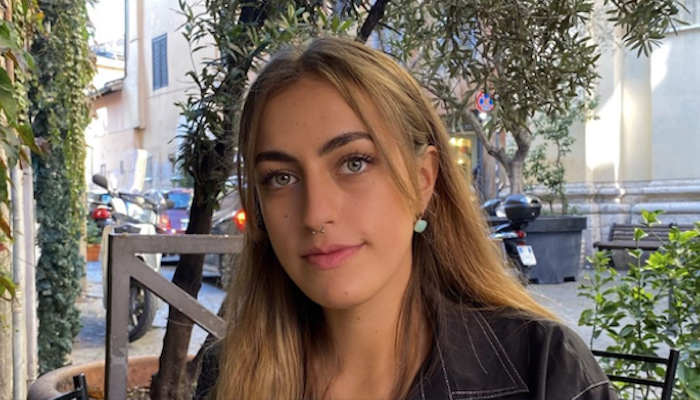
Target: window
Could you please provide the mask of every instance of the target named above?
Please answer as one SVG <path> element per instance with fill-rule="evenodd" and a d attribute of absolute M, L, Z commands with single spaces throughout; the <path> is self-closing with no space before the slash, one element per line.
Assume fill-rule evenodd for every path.
<path fill-rule="evenodd" d="M 154 159 L 152 154 L 150 154 L 147 159 L 145 177 L 145 181 L 148 182 L 152 182 L 153 180 L 154 168 Z"/>
<path fill-rule="evenodd" d="M 153 84 L 153 89 L 156 90 L 160 88 L 168 86 L 168 75 L 167 52 L 167 34 L 160 35 L 152 40 L 152 52 Z"/>

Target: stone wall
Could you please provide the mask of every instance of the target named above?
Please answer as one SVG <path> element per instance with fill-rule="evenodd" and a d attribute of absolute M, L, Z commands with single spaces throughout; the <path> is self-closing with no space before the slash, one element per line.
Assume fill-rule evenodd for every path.
<path fill-rule="evenodd" d="M 642 210 L 664 210 L 665 214 L 659 217 L 664 224 L 691 224 L 700 221 L 700 179 L 687 179 L 683 180 L 666 180 L 608 183 L 576 183 L 567 185 L 567 194 L 570 205 L 569 214 L 588 216 L 588 227 L 583 233 L 583 249 L 586 255 L 592 254 L 594 242 L 607 239 L 612 223 L 640 223 Z M 559 211 L 556 204 L 553 211 Z M 536 189 L 535 194 L 542 193 Z M 548 205 L 544 206 L 548 210 Z"/>

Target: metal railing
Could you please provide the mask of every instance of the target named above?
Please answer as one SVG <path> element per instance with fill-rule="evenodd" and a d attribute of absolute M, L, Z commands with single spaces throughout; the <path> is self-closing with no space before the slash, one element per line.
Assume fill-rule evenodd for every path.
<path fill-rule="evenodd" d="M 131 279 L 135 280 L 171 306 L 181 312 L 206 331 L 220 339 L 224 334 L 225 324 L 222 319 L 207 309 L 194 298 L 158 273 L 136 256 L 140 253 L 190 254 L 227 254 L 238 253 L 242 245 L 242 237 L 204 235 L 111 235 L 109 242 L 109 249 L 107 304 L 107 320 L 105 394 L 107 400 L 125 399 L 127 394 L 128 354 L 128 330 L 129 296 Z"/>

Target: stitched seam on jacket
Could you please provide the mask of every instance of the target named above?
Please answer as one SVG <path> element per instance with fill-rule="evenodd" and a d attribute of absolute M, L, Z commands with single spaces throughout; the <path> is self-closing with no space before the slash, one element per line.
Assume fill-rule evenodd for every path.
<path fill-rule="evenodd" d="M 602 385 L 610 383 L 607 381 L 600 381 L 602 382 L 595 383 L 589 386 L 572 398 L 571 400 L 576 400 L 578 399 L 587 392 L 594 388 L 598 387 Z"/>
<path fill-rule="evenodd" d="M 527 387 L 527 386 L 518 373 L 510 358 L 508 358 L 505 350 L 502 346 L 496 335 L 488 323 L 485 319 L 481 314 L 477 313 L 477 317 L 482 319 L 487 328 L 491 333 L 495 339 L 497 344 L 503 353 L 506 360 L 511 367 L 517 378 L 517 379 L 522 386 Z M 498 355 L 501 362 L 503 364 L 501 357 L 496 353 Z M 509 372 L 509 376 L 513 379 L 513 378 Z M 505 371 L 508 371 L 507 367 Z M 483 330 L 483 325 L 482 328 Z M 504 367 L 505 369 L 505 364 Z"/>
<path fill-rule="evenodd" d="M 420 388 L 421 396 L 422 400 L 426 400 L 424 383 L 424 379 L 425 377 L 423 368 L 421 368 L 420 373 Z"/>
<path fill-rule="evenodd" d="M 515 387 L 509 387 L 507 388 L 501 388 L 481 390 L 459 390 L 453 391 L 453 394 L 458 395 L 478 395 L 488 393 L 503 395 L 503 392 L 516 393 L 522 391 L 527 391 L 524 389 L 518 389 Z"/>
<path fill-rule="evenodd" d="M 488 375 L 488 372 L 481 361 L 477 351 L 476 350 L 474 341 L 471 334 L 470 329 L 466 326 L 466 322 L 463 310 L 461 310 L 463 324 L 465 325 L 465 330 L 467 334 L 474 356 L 485 375 Z"/>
<path fill-rule="evenodd" d="M 493 389 L 479 390 L 460 390 L 453 392 L 456 394 L 470 397 L 460 397 L 465 400 L 474 399 L 478 398 L 476 396 L 481 399 L 487 399 L 494 398 L 508 394 L 526 392 L 527 385 L 523 384 L 524 388 L 518 388 L 517 385 L 506 387 Z M 507 367 L 503 362 L 497 350 L 488 334 L 483 327 L 482 322 L 478 320 L 479 317 L 484 318 L 477 311 L 475 320 L 479 325 L 485 337 L 486 337 L 504 369 L 509 376 L 511 381 L 515 383 L 515 380 L 509 372 Z M 488 325 L 487 321 L 485 319 L 482 321 Z M 505 355 L 505 350 L 501 347 L 501 349 Z M 494 336 L 495 339 L 495 333 L 491 332 Z M 449 395 L 453 395 L 451 391 Z M 490 394 L 485 396 L 486 393 Z"/>
<path fill-rule="evenodd" d="M 441 348 L 440 349 L 439 341 L 435 341 L 438 349 L 438 353 L 440 357 L 441 365 L 443 372 L 447 388 L 447 392 L 449 397 L 449 400 L 453 400 L 452 393 L 450 386 L 445 364 Z"/>
<path fill-rule="evenodd" d="M 502 396 L 514 394 L 527 392 L 527 389 L 518 389 L 514 390 L 511 390 L 511 391 L 495 393 L 487 395 L 483 395 L 475 394 L 479 397 L 460 397 L 460 400 L 473 400 L 477 399 L 481 400 L 499 398 Z"/>
<path fill-rule="evenodd" d="M 515 383 L 515 380 L 512 375 L 503 361 L 492 340 L 489 335 L 484 328 L 482 322 L 478 319 L 483 318 L 478 312 L 474 314 L 477 315 L 475 319 L 479 325 L 482 331 L 492 347 L 495 350 L 494 353 L 497 357 L 499 361 L 511 380 L 511 381 Z M 513 386 L 506 388 L 499 388 L 499 390 L 516 388 L 518 386 Z M 499 343 L 499 346 L 505 355 L 505 352 Z M 484 319 L 484 323 L 488 324 Z M 490 332 L 493 334 L 493 331 Z M 495 333 L 494 336 L 495 338 Z"/>

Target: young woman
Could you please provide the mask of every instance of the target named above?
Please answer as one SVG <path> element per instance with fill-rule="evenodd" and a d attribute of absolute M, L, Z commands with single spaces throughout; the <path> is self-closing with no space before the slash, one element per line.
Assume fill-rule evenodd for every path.
<path fill-rule="evenodd" d="M 580 338 L 534 301 L 504 267 L 496 247 L 487 238 L 486 225 L 463 176 L 451 156 L 446 129 L 420 87 L 408 73 L 382 53 L 352 41 L 337 39 L 318 39 L 306 48 L 288 49 L 272 59 L 256 79 L 247 97 L 240 125 L 241 195 L 249 219 L 242 256 L 227 301 L 228 335 L 205 357 L 196 397 L 223 399 L 373 399 L 377 398 L 456 399 L 614 399 L 609 382 Z"/>

